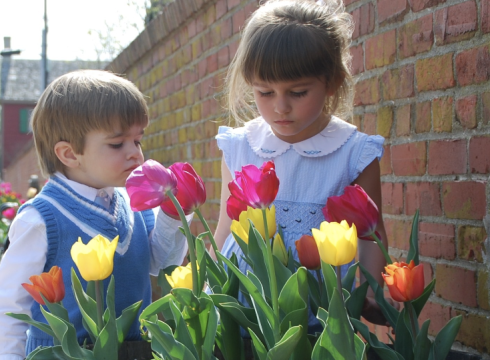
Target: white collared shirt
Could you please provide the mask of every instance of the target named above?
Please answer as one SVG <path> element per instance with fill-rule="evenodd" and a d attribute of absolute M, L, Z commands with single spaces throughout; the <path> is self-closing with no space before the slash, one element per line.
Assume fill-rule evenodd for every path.
<path fill-rule="evenodd" d="M 0 262 L 0 360 L 21 360 L 25 358 L 26 331 L 28 327 L 26 323 L 14 319 L 4 314 L 8 312 L 30 314 L 30 309 L 34 300 L 31 296 L 20 284 L 25 283 L 30 283 L 29 277 L 43 272 L 46 261 L 47 249 L 47 239 L 45 223 L 37 210 L 33 207 L 27 207 L 21 213 L 17 215 L 12 223 L 9 235 L 10 243 L 9 248 Z M 150 263 L 150 275 L 157 275 L 160 269 L 173 265 L 180 265 L 187 251 L 187 241 L 179 229 L 181 221 L 166 216 L 160 208 L 154 209 L 156 219 L 155 226 L 149 237 L 151 258 Z M 78 194 L 94 202 L 98 190 L 70 180 L 60 173 L 54 174 L 61 179 Z M 114 188 L 108 186 L 105 190 L 112 199 Z M 121 192 L 129 203 L 129 198 L 125 190 Z M 192 214 L 186 217 L 189 224 L 192 220 Z"/>

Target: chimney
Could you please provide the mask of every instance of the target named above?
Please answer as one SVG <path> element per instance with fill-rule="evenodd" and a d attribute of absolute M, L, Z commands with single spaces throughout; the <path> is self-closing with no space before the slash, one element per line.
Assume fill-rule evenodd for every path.
<path fill-rule="evenodd" d="M 0 55 L 5 57 L 9 57 L 12 55 L 17 55 L 21 53 L 21 50 L 12 50 L 11 47 L 11 38 L 9 37 L 4 37 L 4 51 L 3 49 L 0 53 Z"/>

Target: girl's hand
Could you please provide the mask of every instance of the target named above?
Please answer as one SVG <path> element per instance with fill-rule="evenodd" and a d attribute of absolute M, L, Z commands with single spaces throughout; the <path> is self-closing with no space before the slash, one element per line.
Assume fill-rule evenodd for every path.
<path fill-rule="evenodd" d="M 381 309 L 373 297 L 365 297 L 365 299 L 361 315 L 369 322 L 377 325 L 386 326 L 390 326 L 389 322 L 387 321 L 382 312 Z M 386 298 L 387 302 L 391 305 L 398 310 L 400 309 L 400 304 L 394 301 L 390 298 Z"/>

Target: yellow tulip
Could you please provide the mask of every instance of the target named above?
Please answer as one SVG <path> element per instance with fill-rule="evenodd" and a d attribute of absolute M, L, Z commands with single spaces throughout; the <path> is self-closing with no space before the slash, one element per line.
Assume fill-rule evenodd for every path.
<path fill-rule="evenodd" d="M 110 276 L 113 272 L 114 258 L 115 251 L 119 240 L 119 236 L 117 236 L 111 241 L 100 235 L 97 235 L 85 245 L 79 237 L 77 242 L 74 243 L 71 249 L 71 256 L 78 268 L 82 277 L 87 281 L 92 281 L 103 280 Z"/>
<path fill-rule="evenodd" d="M 191 263 L 188 263 L 187 266 L 179 266 L 174 269 L 170 276 L 165 274 L 166 279 L 172 288 L 186 288 L 192 290 L 193 288 L 193 283 L 191 267 Z"/>
<path fill-rule="evenodd" d="M 281 262 L 283 265 L 287 266 L 288 262 L 288 253 L 286 249 L 283 241 L 280 235 L 276 234 L 273 241 L 273 247 L 272 251 L 273 255 L 277 257 Z"/>
<path fill-rule="evenodd" d="M 263 239 L 266 239 L 265 232 L 262 209 L 254 209 L 248 206 L 247 210 L 242 212 L 239 217 L 239 221 L 233 220 L 231 227 L 231 231 L 237 234 L 242 240 L 248 244 L 248 237 L 250 225 L 249 220 L 250 219 L 259 233 L 260 233 Z M 268 239 L 272 238 L 276 232 L 275 211 L 275 207 L 273 204 L 270 209 L 266 208 L 266 214 L 269 236 L 266 238 Z"/>
<path fill-rule="evenodd" d="M 351 228 L 344 219 L 340 224 L 335 222 L 327 222 L 325 221 L 320 224 L 320 229 L 312 229 L 312 234 L 317 244 L 322 261 L 333 266 L 338 266 L 346 264 L 353 260 L 357 251 L 357 230 L 353 223 Z"/>

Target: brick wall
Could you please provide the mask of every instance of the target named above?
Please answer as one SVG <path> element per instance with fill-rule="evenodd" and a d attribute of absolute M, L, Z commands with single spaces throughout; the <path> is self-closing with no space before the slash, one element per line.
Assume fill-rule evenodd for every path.
<path fill-rule="evenodd" d="M 384 215 L 393 257 L 401 260 L 406 257 L 412 217 L 416 210 L 420 209 L 420 248 L 427 282 L 437 276 L 436 286 L 420 320 L 431 318 L 430 334 L 434 335 L 453 316 L 461 313 L 465 317 L 454 347 L 482 354 L 487 360 L 490 349 L 490 296 L 489 257 L 483 249 L 487 235 L 483 219 L 488 221 L 490 189 L 487 181 L 490 171 L 490 0 L 344 0 L 355 21 L 352 49 L 353 71 L 357 78 L 354 123 L 364 132 L 383 135 L 386 139 L 385 152 L 381 165 Z M 213 139 L 224 113 L 218 102 L 224 71 L 236 50 L 240 29 L 245 19 L 256 7 L 256 1 L 222 0 L 180 0 L 169 4 L 149 26 L 108 68 L 126 74 L 148 97 L 151 121 L 144 143 L 145 157 L 155 159 L 167 166 L 176 161 L 189 161 L 204 178 L 209 200 L 202 210 L 213 228 L 216 223 L 219 207 L 220 175 L 220 154 Z M 387 341 L 386 328 L 377 328 L 378 335 Z M 195 222 L 194 232 L 201 229 Z"/>

